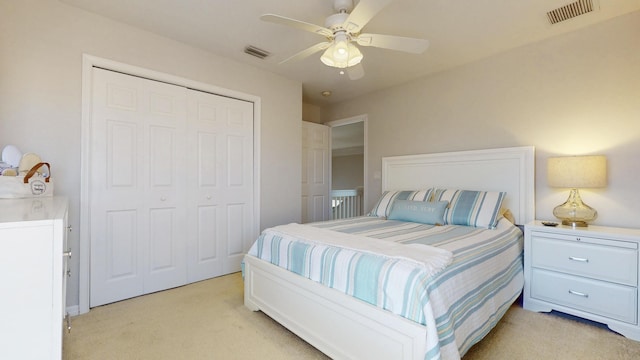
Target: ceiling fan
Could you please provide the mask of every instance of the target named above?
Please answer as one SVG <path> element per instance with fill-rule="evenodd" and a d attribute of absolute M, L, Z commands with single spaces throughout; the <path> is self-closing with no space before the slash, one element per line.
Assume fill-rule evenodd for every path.
<path fill-rule="evenodd" d="M 352 0 L 334 0 L 334 9 L 336 13 L 326 18 L 324 27 L 274 14 L 264 14 L 259 18 L 264 21 L 285 25 L 324 36 L 327 40 L 307 48 L 280 62 L 280 64 L 288 61 L 299 60 L 314 54 L 320 51 L 325 50 L 320 59 L 325 65 L 347 70 L 349 77 L 353 80 L 361 78 L 364 74 L 361 62 L 364 57 L 354 42 L 361 46 L 370 46 L 418 54 L 424 52 L 429 45 L 428 40 L 388 35 L 363 33 L 361 32 L 363 28 L 373 17 L 393 0 L 360 0 L 355 8 Z"/>

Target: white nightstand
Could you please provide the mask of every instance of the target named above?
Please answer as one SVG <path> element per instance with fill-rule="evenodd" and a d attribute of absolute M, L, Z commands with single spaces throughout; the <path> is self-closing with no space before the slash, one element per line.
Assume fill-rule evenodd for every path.
<path fill-rule="evenodd" d="M 542 225 L 539 220 L 525 225 L 525 248 L 524 252 L 525 268 L 524 308 L 531 311 L 546 312 L 555 310 L 606 324 L 611 329 L 629 338 L 640 341 L 640 333 L 638 295 L 640 229 L 631 229 L 595 226 L 584 228 L 576 228 L 560 225 L 552 227 Z"/>

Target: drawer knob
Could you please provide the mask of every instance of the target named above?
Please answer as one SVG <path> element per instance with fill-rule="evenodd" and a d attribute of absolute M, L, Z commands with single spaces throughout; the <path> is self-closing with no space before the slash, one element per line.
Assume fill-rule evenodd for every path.
<path fill-rule="evenodd" d="M 586 298 L 590 297 L 589 296 L 589 295 L 584 293 L 571 290 L 568 290 L 568 291 L 570 294 Z"/>
<path fill-rule="evenodd" d="M 580 262 L 584 262 L 587 263 L 590 261 L 586 258 L 583 258 L 571 256 L 569 256 L 569 260 Z"/>

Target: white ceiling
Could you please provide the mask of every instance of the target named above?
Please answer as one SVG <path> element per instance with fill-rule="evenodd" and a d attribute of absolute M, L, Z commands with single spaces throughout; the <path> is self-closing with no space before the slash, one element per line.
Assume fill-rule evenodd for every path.
<path fill-rule="evenodd" d="M 640 9 L 640 0 L 594 0 L 597 11 L 551 26 L 545 13 L 575 0 L 395 0 L 388 5 L 364 27 L 365 32 L 429 39 L 431 45 L 425 53 L 416 55 L 370 47 L 360 47 L 364 57 L 362 63 L 366 73 L 362 79 L 352 80 L 320 62 L 318 53 L 298 62 L 277 63 L 302 50 L 325 39 L 321 36 L 280 25 L 260 21 L 259 16 L 266 13 L 272 13 L 323 26 L 325 18 L 333 13 L 333 0 L 59 0 L 64 3 L 82 8 L 154 33 L 202 48 L 213 53 L 261 68 L 302 82 L 304 102 L 321 105 L 345 100 L 369 92 L 404 83 L 423 76 L 487 57 L 503 51 L 581 28 Z M 249 44 L 268 51 L 273 54 L 262 61 L 242 51 Z M 333 96 L 326 98 L 320 96 L 323 90 L 330 90 Z"/>

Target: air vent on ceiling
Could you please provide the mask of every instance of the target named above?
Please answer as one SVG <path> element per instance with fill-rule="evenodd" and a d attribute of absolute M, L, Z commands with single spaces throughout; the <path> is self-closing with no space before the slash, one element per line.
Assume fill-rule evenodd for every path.
<path fill-rule="evenodd" d="M 247 54 L 251 55 L 260 59 L 264 59 L 270 55 L 270 52 L 250 45 L 244 48 L 244 52 Z"/>
<path fill-rule="evenodd" d="M 550 23 L 554 24 L 577 17 L 578 16 L 594 11 L 594 5 L 593 0 L 579 0 L 575 2 L 568 4 L 564 6 L 551 11 L 547 12 L 547 16 Z"/>

